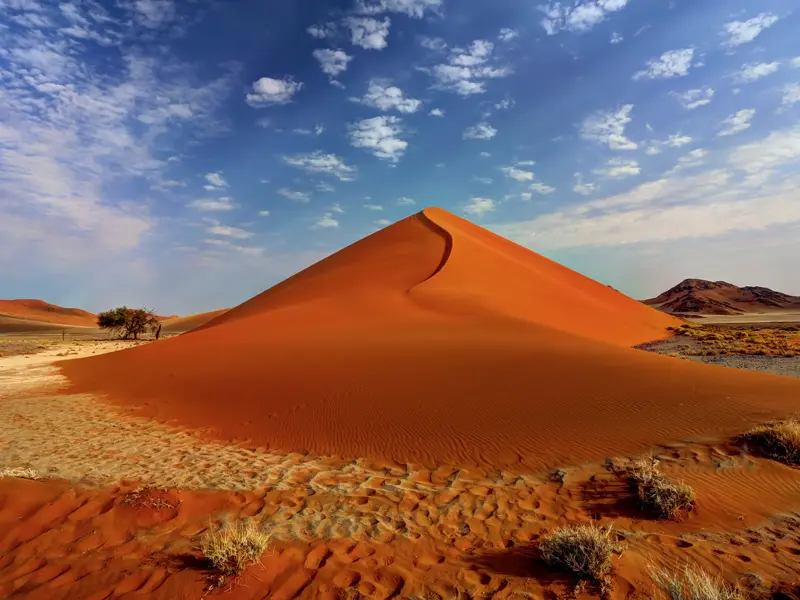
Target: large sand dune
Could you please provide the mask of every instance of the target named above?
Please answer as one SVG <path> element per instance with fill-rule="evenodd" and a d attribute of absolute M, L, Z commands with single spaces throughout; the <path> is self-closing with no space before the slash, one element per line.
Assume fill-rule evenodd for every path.
<path fill-rule="evenodd" d="M 74 308 L 65 308 L 36 299 L 16 299 L 14 300 L 0 300 L 0 315 L 20 319 L 48 323 L 86 327 L 92 327 L 96 325 L 96 315 L 83 310 Z"/>
<path fill-rule="evenodd" d="M 653 443 L 738 431 L 751 421 L 793 412 L 800 408 L 800 380 L 687 363 L 631 349 L 631 345 L 665 336 L 674 319 L 439 209 L 426 209 L 333 255 L 186 335 L 120 352 L 62 363 L 76 391 L 105 392 L 111 401 L 138 408 L 141 413 L 189 427 L 211 429 L 214 436 L 276 448 L 350 457 L 362 456 L 436 465 L 445 463 L 540 468 L 647 449 Z"/>

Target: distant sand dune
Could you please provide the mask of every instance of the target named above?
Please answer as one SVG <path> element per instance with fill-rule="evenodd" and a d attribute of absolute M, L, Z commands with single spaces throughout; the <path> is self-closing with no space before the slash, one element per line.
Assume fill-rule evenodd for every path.
<path fill-rule="evenodd" d="M 192 330 L 205 324 L 228 311 L 230 309 L 223 309 L 182 317 L 172 317 L 162 321 L 162 333 L 180 333 Z"/>
<path fill-rule="evenodd" d="M 29 299 L 17 299 L 13 300 L 0 300 L 0 316 L 4 316 L 41 322 L 75 326 L 92 327 L 96 325 L 96 315 L 80 309 L 62 307 L 50 304 L 41 300 Z"/>
<path fill-rule="evenodd" d="M 277 450 L 354 457 L 369 457 L 434 466 L 448 464 L 537 469 L 594 460 L 618 453 L 647 450 L 652 444 L 700 436 L 738 432 L 749 422 L 800 410 L 800 380 L 687 363 L 635 350 L 629 346 L 668 335 L 665 328 L 677 320 L 439 209 L 427 209 L 346 248 L 184 336 L 117 353 L 62 363 L 74 391 L 106 393 L 110 401 L 135 408 L 141 414 L 195 428 L 208 428 L 220 439 L 236 439 Z M 148 373 L 146 378 L 130 378 L 131 373 Z"/>

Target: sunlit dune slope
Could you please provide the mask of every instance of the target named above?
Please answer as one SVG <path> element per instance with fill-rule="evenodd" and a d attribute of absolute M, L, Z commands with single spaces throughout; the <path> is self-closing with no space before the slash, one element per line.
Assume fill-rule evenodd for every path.
<path fill-rule="evenodd" d="M 65 308 L 36 299 L 16 299 L 12 300 L 0 300 L 0 315 L 35 321 L 65 325 L 92 327 L 96 326 L 96 315 L 83 310 L 74 308 Z"/>
<path fill-rule="evenodd" d="M 673 319 L 437 208 L 424 210 L 333 255 L 186 335 L 118 353 L 61 363 L 75 390 L 102 392 L 115 402 L 140 408 L 141 413 L 195 428 L 211 428 L 213 435 L 278 449 L 423 462 L 540 468 L 644 449 L 656 442 L 737 431 L 751 421 L 800 409 L 800 381 L 685 362 L 634 350 L 629 345 L 663 336 Z M 129 373 L 147 373 L 147 377 L 132 378 Z"/>

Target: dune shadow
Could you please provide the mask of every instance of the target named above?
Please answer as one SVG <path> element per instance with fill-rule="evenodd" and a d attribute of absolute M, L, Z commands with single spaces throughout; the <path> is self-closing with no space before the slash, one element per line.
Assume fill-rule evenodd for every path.
<path fill-rule="evenodd" d="M 586 482 L 581 488 L 581 497 L 586 508 L 595 519 L 606 518 L 620 518 L 640 519 L 649 517 L 641 508 L 637 497 L 628 482 L 623 476 L 615 479 L 605 479 Z"/>
<path fill-rule="evenodd" d="M 555 583 L 561 583 L 565 584 L 574 583 L 574 577 L 567 573 L 556 570 L 544 563 L 539 557 L 535 544 L 525 544 L 504 549 L 479 552 L 467 558 L 470 565 L 491 574 L 534 579 L 545 585 Z"/>

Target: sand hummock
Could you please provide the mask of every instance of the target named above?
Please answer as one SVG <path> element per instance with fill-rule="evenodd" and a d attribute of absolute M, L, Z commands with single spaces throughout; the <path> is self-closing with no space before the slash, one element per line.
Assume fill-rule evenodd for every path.
<path fill-rule="evenodd" d="M 116 353 L 61 363 L 73 392 L 103 393 L 111 403 L 133 408 L 135 413 L 188 428 L 206 430 L 211 436 L 284 452 L 309 452 L 327 456 L 366 457 L 434 466 L 449 464 L 518 469 L 538 469 L 595 460 L 618 453 L 644 451 L 657 443 L 738 432 L 750 422 L 792 413 L 800 408 L 800 381 L 679 361 L 630 348 L 636 344 L 668 336 L 667 327 L 679 321 L 440 209 L 430 208 L 357 242 L 185 335 Z"/>

